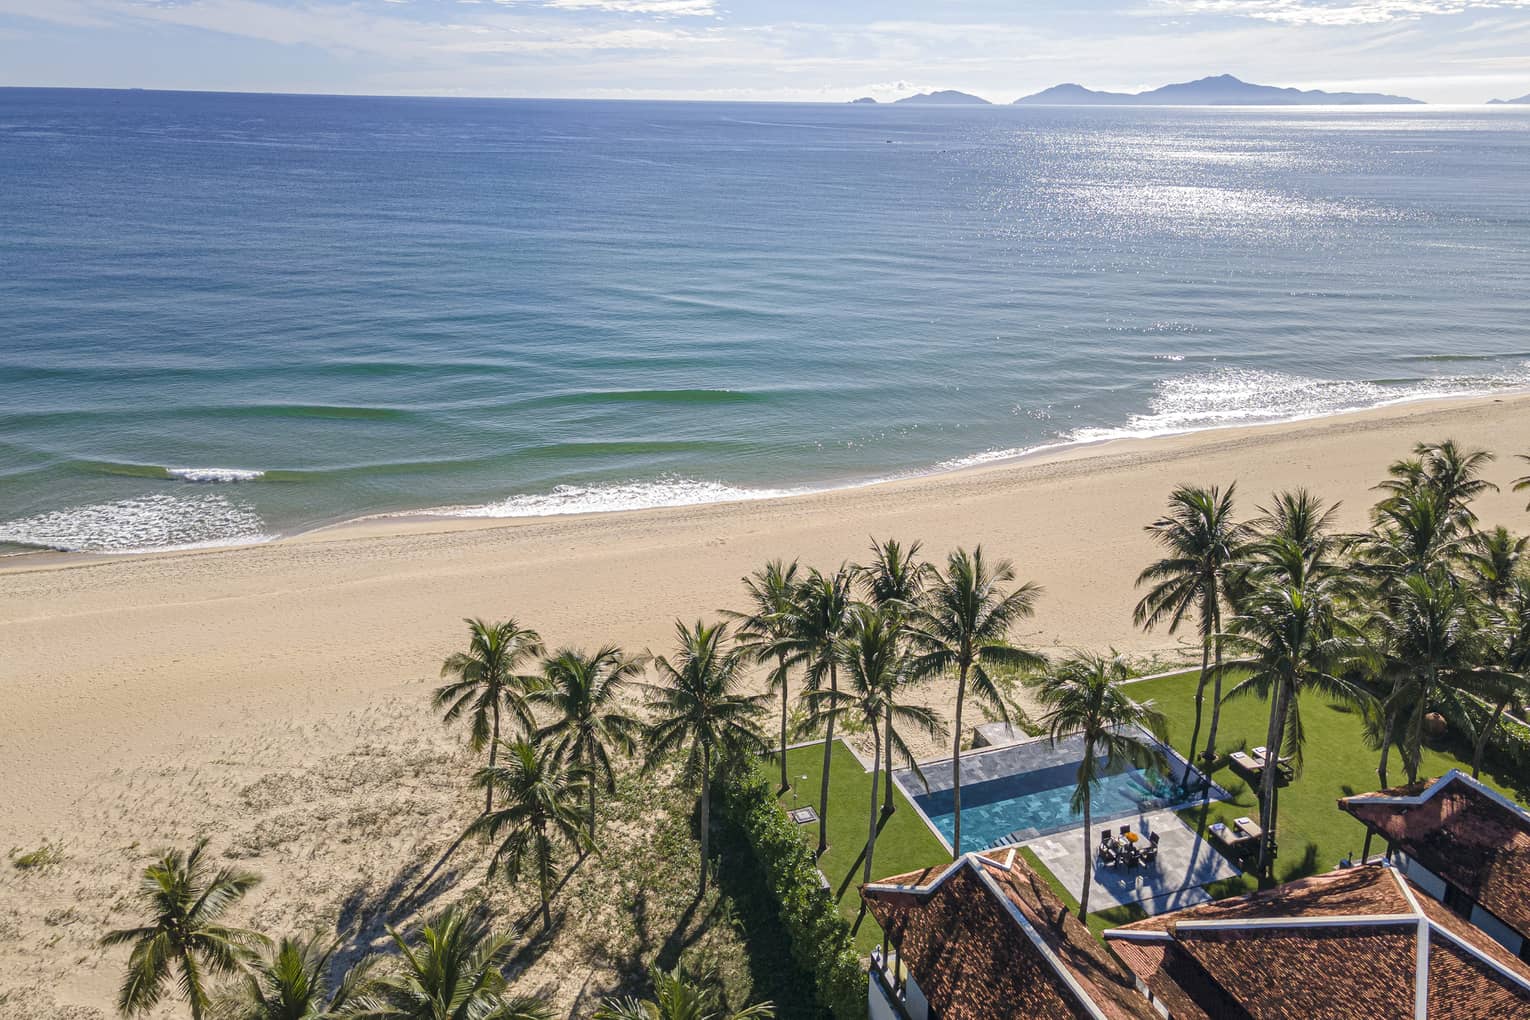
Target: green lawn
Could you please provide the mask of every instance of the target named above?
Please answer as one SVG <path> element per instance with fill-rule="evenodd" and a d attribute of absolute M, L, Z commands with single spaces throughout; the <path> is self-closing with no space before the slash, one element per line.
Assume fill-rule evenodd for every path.
<path fill-rule="evenodd" d="M 829 848 L 818 864 L 839 898 L 840 910 L 852 923 L 860 909 L 858 887 L 862 879 L 863 853 L 867 837 L 871 778 L 845 744 L 836 740 L 831 757 L 828 824 Z M 875 847 L 871 877 L 875 880 L 949 862 L 950 855 L 899 790 L 895 789 L 896 811 L 883 823 Z M 783 807 L 818 806 L 823 757 L 822 743 L 788 750 L 788 774 L 794 787 L 780 798 Z M 864 955 L 881 942 L 881 931 L 868 914 L 856 938 L 856 949 Z M 810 847 L 818 845 L 818 822 L 798 827 Z"/>
<path fill-rule="evenodd" d="M 1315 695 L 1302 700 L 1301 710 L 1307 737 L 1304 770 L 1291 785 L 1280 790 L 1278 828 L 1279 851 L 1274 876 L 1281 882 L 1332 869 L 1344 856 L 1361 853 L 1365 828 L 1335 804 L 1340 797 L 1377 789 L 1378 753 L 1365 745 L 1361 720 L 1352 710 Z M 1192 672 L 1133 684 L 1128 688 L 1135 701 L 1153 700 L 1169 721 L 1169 737 L 1175 748 L 1189 758 L 1188 742 L 1194 720 L 1194 695 L 1198 673 Z M 1253 696 L 1223 703 L 1216 750 L 1223 761 L 1233 751 L 1266 743 L 1268 703 Z M 1242 815 L 1257 817 L 1257 793 L 1225 765 L 1215 770 L 1212 778 L 1233 796 L 1232 801 L 1210 805 L 1211 820 L 1227 821 Z M 1448 747 L 1426 749 L 1420 776 L 1436 777 L 1455 767 L 1470 770 Z M 1388 781 L 1397 786 L 1407 780 L 1394 750 Z M 1183 812 L 1187 824 L 1197 825 L 1200 809 Z M 1499 790 L 1505 788 L 1486 772 L 1482 780 Z M 1207 690 L 1206 724 L 1210 717 L 1210 694 Z M 1241 891 L 1241 886 L 1220 890 L 1225 894 Z"/>

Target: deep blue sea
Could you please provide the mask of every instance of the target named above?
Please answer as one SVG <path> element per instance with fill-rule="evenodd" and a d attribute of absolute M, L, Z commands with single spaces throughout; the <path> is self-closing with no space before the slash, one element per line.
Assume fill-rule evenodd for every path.
<path fill-rule="evenodd" d="M 107 551 L 255 541 L 362 515 L 418 511 L 519 516 L 749 498 L 926 472 L 1058 443 L 1302 417 L 1417 397 L 1530 386 L 1530 109 L 1271 110 L 960 108 L 346 98 L 0 89 L 0 552 L 37 548 Z"/>

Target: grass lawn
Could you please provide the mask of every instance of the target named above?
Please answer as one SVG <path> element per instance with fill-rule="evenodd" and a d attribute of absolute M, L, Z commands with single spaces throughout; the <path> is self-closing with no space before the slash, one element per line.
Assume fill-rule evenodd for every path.
<path fill-rule="evenodd" d="M 1279 793 L 1277 880 L 1283 882 L 1332 869 L 1343 857 L 1361 852 L 1365 833 L 1364 826 L 1336 806 L 1338 798 L 1376 789 L 1379 753 L 1365 745 L 1361 720 L 1352 710 L 1320 696 L 1305 696 L 1300 707 L 1307 736 L 1304 771 Z M 1133 684 L 1128 688 L 1135 701 L 1152 700 L 1168 719 L 1170 741 L 1176 749 L 1190 758 L 1189 740 L 1194 720 L 1194 696 L 1198 672 L 1191 672 Z M 1222 761 L 1232 751 L 1265 744 L 1268 722 L 1268 703 L 1256 697 L 1246 697 L 1223 703 L 1216 750 Z M 1214 770 L 1213 779 L 1233 796 L 1231 801 L 1210 804 L 1210 820 L 1228 822 L 1243 814 L 1257 818 L 1257 792 L 1225 765 Z M 1425 748 L 1420 777 L 1437 777 L 1452 768 L 1470 769 L 1449 747 Z M 1395 750 L 1391 760 L 1389 781 L 1398 786 L 1407 780 Z M 1199 824 L 1199 808 L 1181 813 L 1189 825 Z M 1214 891 L 1226 895 L 1241 891 L 1245 884 L 1236 883 Z M 1505 792 L 1503 785 L 1484 771 L 1482 781 Z M 1201 739 L 1211 716 L 1209 689 Z M 1382 845 L 1373 841 L 1372 853 L 1379 851 Z"/>
<path fill-rule="evenodd" d="M 863 854 L 867 836 L 871 778 L 847 746 L 836 740 L 831 756 L 828 825 L 829 848 L 818 863 L 838 898 L 842 914 L 853 923 L 861 904 L 858 887 L 862 880 Z M 948 863 L 951 857 L 902 793 L 895 787 L 896 810 L 882 825 L 875 846 L 872 871 L 873 880 Z M 788 774 L 794 788 L 779 799 L 786 810 L 801 806 L 818 806 L 823 758 L 822 743 L 788 750 Z M 865 955 L 881 942 L 881 931 L 868 913 L 856 937 L 856 950 Z M 817 846 L 819 826 L 817 822 L 798 827 L 809 847 Z"/>

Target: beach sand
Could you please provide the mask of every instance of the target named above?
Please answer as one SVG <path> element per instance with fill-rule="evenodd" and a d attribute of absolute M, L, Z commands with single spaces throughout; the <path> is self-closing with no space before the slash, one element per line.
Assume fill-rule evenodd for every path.
<path fill-rule="evenodd" d="M 1276 489 L 1303 486 L 1344 504 L 1343 525 L 1359 528 L 1386 466 L 1419 440 L 1449 437 L 1499 454 L 1487 476 L 1505 488 L 1476 506 L 1484 522 L 1530 530 L 1525 493 L 1509 494 L 1507 481 L 1530 470 L 1512 455 L 1530 451 L 1530 396 L 1413 403 L 1314 421 L 1068 448 L 1014 463 L 779 500 L 600 515 L 513 520 L 373 520 L 256 547 L 120 558 L 14 560 L 0 575 L 0 850 L 62 843 L 65 861 L 41 875 L 0 866 L 0 1000 L 5 1016 L 87 1017 L 109 1012 L 124 955 L 92 948 L 102 929 L 132 922 L 124 897 L 150 849 L 211 833 L 217 846 L 269 877 L 240 917 L 278 931 L 333 922 L 357 881 L 378 893 L 403 861 L 426 858 L 452 839 L 473 810 L 461 780 L 470 764 L 428 709 L 427 696 L 442 659 L 461 644 L 464 616 L 517 617 L 553 645 L 616 642 L 631 650 L 668 650 L 675 619 L 695 620 L 739 602 L 739 578 L 773 556 L 827 567 L 864 557 L 870 536 L 921 540 L 932 558 L 959 544 L 1013 559 L 1020 577 L 1045 586 L 1038 613 L 1016 637 L 1045 651 L 1079 645 L 1184 661 L 1194 655 L 1174 636 L 1133 629 L 1134 577 L 1155 553 L 1144 531 L 1176 483 L 1236 483 L 1244 515 Z M 542 957 L 532 983 L 569 1004 L 579 988 L 609 988 L 600 964 L 572 951 Z M 931 690 L 930 702 L 948 705 L 947 691 Z"/>

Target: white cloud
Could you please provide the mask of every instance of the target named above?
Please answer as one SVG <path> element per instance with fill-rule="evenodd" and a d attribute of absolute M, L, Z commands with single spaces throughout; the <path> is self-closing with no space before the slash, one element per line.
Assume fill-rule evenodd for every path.
<path fill-rule="evenodd" d="M 714 0 L 546 0 L 545 7 L 567 10 L 591 10 L 610 13 L 627 13 L 666 16 L 714 16 L 719 13 Z"/>
<path fill-rule="evenodd" d="M 1458 14 L 1474 11 L 1530 8 L 1530 0 L 1331 0 L 1173 0 L 1157 0 L 1157 8 L 1167 8 L 1180 13 L 1236 16 L 1289 25 L 1340 26 L 1373 25 L 1416 20 L 1429 16 Z"/>

